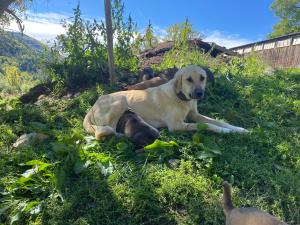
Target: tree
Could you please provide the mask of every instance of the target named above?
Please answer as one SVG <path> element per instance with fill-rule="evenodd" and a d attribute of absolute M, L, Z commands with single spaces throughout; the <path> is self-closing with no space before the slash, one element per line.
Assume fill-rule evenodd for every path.
<path fill-rule="evenodd" d="M 165 38 L 166 41 L 173 41 L 175 42 L 179 40 L 187 40 L 201 38 L 202 36 L 200 33 L 194 30 L 193 30 L 191 22 L 190 23 L 188 19 L 187 18 L 184 22 L 172 25 L 167 29 L 167 34 Z"/>
<path fill-rule="evenodd" d="M 150 21 L 149 22 L 149 23 L 146 29 L 144 39 L 144 48 L 146 49 L 151 48 L 157 44 L 158 43 L 158 39 L 154 34 L 153 27 Z"/>
<path fill-rule="evenodd" d="M 111 8 L 111 4 L 110 0 L 104 0 L 105 8 L 105 20 L 106 24 L 107 42 L 108 57 L 109 73 L 110 79 L 110 83 L 112 86 L 115 80 L 115 68 L 114 64 L 113 45 L 113 32 L 112 25 Z"/>
<path fill-rule="evenodd" d="M 298 32 L 300 31 L 300 0 L 276 0 L 272 3 L 271 8 L 276 13 L 274 14 L 280 18 L 280 20 L 277 24 L 273 26 L 273 32 L 267 36 L 270 38 L 273 38 L 287 34 Z"/>
<path fill-rule="evenodd" d="M 26 2 L 32 2 L 32 0 L 1 0 L 0 3 L 0 24 L 7 24 L 13 19 L 15 19 L 19 27 L 20 32 L 22 33 L 24 30 L 24 24 L 23 26 L 22 21 L 20 18 L 17 14 L 17 12 L 24 12 L 26 8 Z"/>

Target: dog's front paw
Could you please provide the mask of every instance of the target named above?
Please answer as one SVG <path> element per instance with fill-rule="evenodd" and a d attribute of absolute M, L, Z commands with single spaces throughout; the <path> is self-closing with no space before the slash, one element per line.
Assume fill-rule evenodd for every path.
<path fill-rule="evenodd" d="M 250 132 L 246 129 L 241 127 L 234 127 L 233 129 L 232 127 L 232 132 L 241 133 L 248 133 Z"/>

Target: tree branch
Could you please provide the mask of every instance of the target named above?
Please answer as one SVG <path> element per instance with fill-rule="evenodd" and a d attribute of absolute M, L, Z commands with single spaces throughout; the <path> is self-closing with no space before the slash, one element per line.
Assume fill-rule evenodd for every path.
<path fill-rule="evenodd" d="M 8 7 L 14 2 L 17 0 L 1 0 L 0 3 L 0 17 L 3 16 L 4 13 L 7 12 Z"/>
<path fill-rule="evenodd" d="M 14 17 L 18 25 L 20 31 L 23 36 L 24 27 L 25 29 L 24 24 L 22 24 L 23 21 L 11 10 L 9 9 L 4 10 L 9 14 Z"/>

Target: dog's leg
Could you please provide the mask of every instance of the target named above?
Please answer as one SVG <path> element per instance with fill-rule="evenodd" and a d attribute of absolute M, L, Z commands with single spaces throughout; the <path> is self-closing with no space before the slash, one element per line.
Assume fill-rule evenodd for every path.
<path fill-rule="evenodd" d="M 195 122 L 201 122 L 203 123 L 212 125 L 220 127 L 221 130 L 221 128 L 225 128 L 229 130 L 230 130 L 230 132 L 246 133 L 249 132 L 249 131 L 241 127 L 234 126 L 229 124 L 222 121 L 220 121 L 213 119 L 209 117 L 204 116 L 200 114 L 194 110 L 193 110 L 188 114 L 188 118 Z M 217 127 L 216 130 L 218 130 Z"/>
<path fill-rule="evenodd" d="M 169 125 L 168 124 L 168 129 L 170 132 L 177 131 L 196 131 L 197 129 L 197 123 L 187 123 L 183 122 L 181 123 L 173 123 Z M 232 132 L 230 129 L 223 127 L 218 126 L 210 123 L 203 123 L 207 125 L 207 129 L 214 132 L 221 133 L 227 133 Z"/>
<path fill-rule="evenodd" d="M 111 127 L 109 126 L 98 126 L 92 125 L 93 130 L 94 128 L 95 134 L 95 138 L 98 140 L 102 140 L 106 137 L 112 135 L 117 135 L 116 131 Z"/>

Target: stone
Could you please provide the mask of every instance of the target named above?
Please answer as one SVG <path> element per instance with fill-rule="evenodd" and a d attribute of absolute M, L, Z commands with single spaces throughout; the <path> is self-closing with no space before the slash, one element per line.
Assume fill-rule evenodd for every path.
<path fill-rule="evenodd" d="M 41 133 L 37 133 L 33 132 L 34 133 L 25 134 L 21 135 L 13 145 L 14 148 L 18 148 L 18 147 L 32 144 L 34 142 L 42 142 L 49 138 L 49 136 Z"/>

